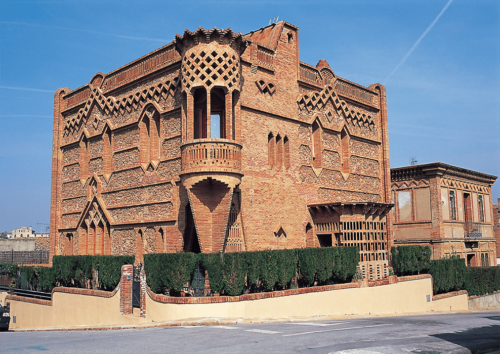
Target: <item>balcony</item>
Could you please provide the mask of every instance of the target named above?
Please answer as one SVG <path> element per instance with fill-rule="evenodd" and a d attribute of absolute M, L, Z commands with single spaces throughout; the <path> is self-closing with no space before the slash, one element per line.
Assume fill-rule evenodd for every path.
<path fill-rule="evenodd" d="M 241 174 L 241 152 L 242 146 L 236 142 L 224 139 L 198 139 L 198 140 L 187 142 L 181 146 L 182 168 L 182 174 L 205 172 L 224 172 Z"/>
<path fill-rule="evenodd" d="M 482 227 L 481 223 L 467 222 L 466 222 L 462 225 L 464 225 L 464 236 L 465 238 L 476 239 L 481 239 L 482 237 Z"/>

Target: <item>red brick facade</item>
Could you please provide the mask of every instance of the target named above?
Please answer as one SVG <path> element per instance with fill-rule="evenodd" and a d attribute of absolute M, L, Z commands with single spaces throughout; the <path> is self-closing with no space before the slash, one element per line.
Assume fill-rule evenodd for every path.
<path fill-rule="evenodd" d="M 365 87 L 336 76 L 324 59 L 315 67 L 299 61 L 299 29 L 289 23 L 279 22 L 245 35 L 227 30 L 199 30 L 178 35 L 173 42 L 108 74 L 98 73 L 85 85 L 75 90 L 61 88 L 55 94 L 51 218 L 51 254 L 135 254 L 138 262 L 145 253 L 190 251 L 199 252 L 224 252 L 307 247 L 356 245 L 360 247 L 362 270 L 375 278 L 384 275 L 391 232 L 389 211 L 391 207 L 386 98 L 385 89 L 380 83 Z"/>
<path fill-rule="evenodd" d="M 493 214 L 494 232 L 494 236 L 496 240 L 497 265 L 500 264 L 500 260 L 497 258 L 500 258 L 500 198 L 497 199 L 497 205 L 493 204 Z"/>
<path fill-rule="evenodd" d="M 394 244 L 399 245 L 427 245 L 431 247 L 433 260 L 456 255 L 464 258 L 469 266 L 491 266 L 496 265 L 497 252 L 494 235 L 494 214 L 491 195 L 491 188 L 497 177 L 441 163 L 432 163 L 391 169 L 392 191 L 395 205 L 394 210 L 390 213 L 394 218 L 393 231 Z"/>

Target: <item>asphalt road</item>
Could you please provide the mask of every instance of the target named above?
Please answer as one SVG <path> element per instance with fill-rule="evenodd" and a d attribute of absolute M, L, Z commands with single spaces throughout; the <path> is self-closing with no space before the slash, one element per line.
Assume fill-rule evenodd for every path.
<path fill-rule="evenodd" d="M 415 353 L 419 354 L 452 353 L 500 353 L 500 312 L 483 312 L 455 314 L 355 319 L 331 321 L 233 325 L 229 326 L 175 327 L 105 331 L 31 332 L 0 332 L 0 353 L 156 353 L 340 353 L 359 354 L 382 353 Z"/>

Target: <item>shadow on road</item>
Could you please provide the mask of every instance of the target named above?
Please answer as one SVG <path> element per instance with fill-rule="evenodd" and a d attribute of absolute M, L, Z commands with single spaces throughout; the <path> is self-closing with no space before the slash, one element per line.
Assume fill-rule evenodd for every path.
<path fill-rule="evenodd" d="M 460 332 L 436 334 L 431 336 L 453 343 L 468 349 L 473 353 L 489 353 L 494 350 L 500 350 L 500 325 L 492 325 L 494 326 L 477 327 Z"/>

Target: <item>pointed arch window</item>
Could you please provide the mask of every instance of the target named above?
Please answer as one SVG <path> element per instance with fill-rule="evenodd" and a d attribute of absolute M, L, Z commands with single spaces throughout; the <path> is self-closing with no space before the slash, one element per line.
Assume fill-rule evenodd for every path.
<path fill-rule="evenodd" d="M 139 145 L 140 155 L 140 163 L 146 165 L 149 161 L 149 148 L 150 150 L 149 132 L 150 128 L 149 123 L 149 119 L 147 115 L 143 115 L 143 116 L 139 123 L 140 147 Z"/>
<path fill-rule="evenodd" d="M 80 142 L 80 155 L 79 159 L 80 171 L 80 180 L 84 180 L 88 177 L 89 173 L 89 166 L 88 145 L 88 141 L 85 135 L 84 134 Z"/>
<path fill-rule="evenodd" d="M 281 168 L 283 161 L 283 141 L 280 134 L 277 134 L 276 139 L 276 166 L 279 168 Z"/>
<path fill-rule="evenodd" d="M 285 136 L 283 140 L 284 154 L 284 165 L 287 170 L 290 166 L 290 146 L 289 140 L 287 136 Z"/>
<path fill-rule="evenodd" d="M 150 162 L 158 163 L 160 159 L 160 116 L 158 111 L 151 107 L 143 115 L 139 123 L 140 147 L 139 145 L 140 155 L 140 163 L 144 165 L 148 164 Z"/>
<path fill-rule="evenodd" d="M 350 136 L 345 126 L 341 132 L 341 172 L 349 174 L 350 172 Z"/>
<path fill-rule="evenodd" d="M 111 150 L 112 142 L 112 136 L 111 131 L 108 126 L 103 134 L 103 167 L 104 175 L 108 175 L 109 176 L 112 172 L 112 148 Z"/>
<path fill-rule="evenodd" d="M 274 136 L 271 131 L 268 135 L 268 162 L 269 166 L 273 167 L 275 163 L 275 140 Z"/>
<path fill-rule="evenodd" d="M 319 124 L 317 119 L 313 124 L 312 126 L 313 144 L 313 166 L 316 168 L 321 168 L 322 166 L 322 135 L 321 137 L 322 131 L 321 127 Z"/>

